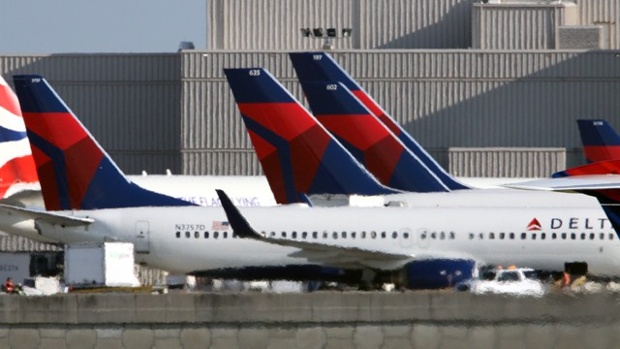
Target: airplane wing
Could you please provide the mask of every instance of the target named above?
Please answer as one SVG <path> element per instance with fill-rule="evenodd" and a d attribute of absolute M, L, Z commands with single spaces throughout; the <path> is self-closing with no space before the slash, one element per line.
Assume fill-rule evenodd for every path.
<path fill-rule="evenodd" d="M 67 226 L 83 226 L 88 225 L 94 222 L 94 219 L 90 218 L 75 217 L 57 213 L 53 213 L 46 211 L 33 210 L 31 209 L 20 207 L 4 204 L 0 204 L 0 210 L 10 214 L 14 214 L 19 215 L 27 219 L 38 219 L 46 222 L 52 224 Z"/>
<path fill-rule="evenodd" d="M 503 184 L 507 187 L 518 189 L 552 191 L 577 191 L 592 190 L 615 189 L 620 189 L 620 175 L 611 174 L 609 175 L 581 175 L 566 177 L 548 178 L 524 182 Z"/>
<path fill-rule="evenodd" d="M 231 226 L 235 234 L 242 238 L 247 238 L 284 246 L 300 248 L 300 250 L 291 254 L 292 257 L 304 258 L 312 262 L 316 262 L 333 266 L 350 267 L 357 267 L 361 266 L 384 269 L 394 269 L 399 268 L 411 261 L 416 257 L 410 254 L 403 254 L 369 250 L 351 247 L 336 246 L 306 241 L 283 239 L 269 237 L 259 233 L 251 226 L 225 193 L 221 190 L 216 190 Z"/>

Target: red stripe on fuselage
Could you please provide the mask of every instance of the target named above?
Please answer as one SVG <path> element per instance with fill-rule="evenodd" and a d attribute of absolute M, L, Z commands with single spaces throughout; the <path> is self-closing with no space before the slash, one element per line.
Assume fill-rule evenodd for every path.
<path fill-rule="evenodd" d="M 243 115 L 250 118 L 278 135 L 288 141 L 293 139 L 303 133 L 316 124 L 316 120 L 300 105 L 296 103 L 239 103 L 238 106 Z M 294 122 L 289 121 L 292 117 Z"/>

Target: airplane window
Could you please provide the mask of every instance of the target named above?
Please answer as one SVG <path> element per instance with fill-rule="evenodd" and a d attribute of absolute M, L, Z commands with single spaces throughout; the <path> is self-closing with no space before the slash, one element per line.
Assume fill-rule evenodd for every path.
<path fill-rule="evenodd" d="M 604 240 L 604 233 L 600 233 L 600 238 L 598 239 L 603 240 Z"/>
<path fill-rule="evenodd" d="M 370 234 L 372 239 L 375 239 L 377 235 L 375 231 L 372 231 Z"/>
<path fill-rule="evenodd" d="M 366 233 L 367 232 L 363 231 L 361 233 L 361 238 L 364 239 L 366 238 Z"/>
<path fill-rule="evenodd" d="M 297 238 L 297 232 L 295 231 L 293 231 L 291 235 L 292 238 L 295 239 Z"/>
<path fill-rule="evenodd" d="M 590 240 L 594 240 L 595 236 L 595 234 L 594 233 L 590 233 L 589 238 Z"/>
<path fill-rule="evenodd" d="M 521 233 L 521 238 L 522 240 L 526 239 L 526 233 Z"/>
<path fill-rule="evenodd" d="M 479 239 L 484 239 L 484 233 L 479 233 Z"/>
<path fill-rule="evenodd" d="M 541 239 L 544 240 L 546 239 L 546 233 L 541 233 Z"/>
<path fill-rule="evenodd" d="M 440 239 L 443 240 L 445 239 L 445 232 L 441 231 L 443 232 L 440 232 Z"/>
<path fill-rule="evenodd" d="M 562 239 L 565 240 L 567 236 L 567 234 L 566 233 L 562 233 L 561 236 Z"/>
<path fill-rule="evenodd" d="M 227 238 L 228 236 L 228 232 L 223 232 L 223 238 Z"/>
<path fill-rule="evenodd" d="M 614 238 L 614 234 L 613 233 L 609 233 L 609 240 L 613 240 Z"/>
<path fill-rule="evenodd" d="M 337 232 L 333 232 L 332 237 L 333 235 L 333 239 L 338 239 L 338 233 Z"/>
<path fill-rule="evenodd" d="M 216 231 L 217 232 L 214 232 L 213 236 L 216 240 L 218 238 L 219 234 L 220 233 Z"/>
<path fill-rule="evenodd" d="M 341 237 L 344 239 L 346 239 L 347 235 L 347 233 L 343 231 L 342 233 L 341 231 Z"/>
<path fill-rule="evenodd" d="M 200 236 L 200 232 L 196 231 L 194 234 L 195 238 L 199 238 Z"/>
<path fill-rule="evenodd" d="M 435 240 L 437 237 L 437 236 L 436 232 L 432 232 L 431 234 L 431 238 Z"/>
<path fill-rule="evenodd" d="M 327 232 L 323 232 L 323 239 L 327 239 L 328 235 L 328 233 Z"/>
<path fill-rule="evenodd" d="M 209 238 L 209 233 L 210 232 L 206 231 L 204 233 L 204 238 Z"/>
<path fill-rule="evenodd" d="M 179 231 L 176 232 L 176 237 L 179 238 L 180 238 L 181 234 L 181 232 Z"/>
<path fill-rule="evenodd" d="M 383 240 L 386 236 L 386 232 L 384 231 L 382 232 L 381 233 L 381 237 Z"/>
<path fill-rule="evenodd" d="M 490 234 L 489 232 L 489 239 L 495 239 L 495 235 L 492 231 Z"/>
<path fill-rule="evenodd" d="M 423 232 L 420 236 L 421 239 L 423 240 L 427 238 L 427 233 L 425 232 Z"/>
<path fill-rule="evenodd" d="M 282 232 L 281 234 L 282 238 L 286 238 L 287 237 L 287 233 L 286 232 Z"/>
<path fill-rule="evenodd" d="M 191 235 L 189 231 L 187 231 L 185 235 L 186 235 L 186 238 L 190 238 L 190 234 Z"/>
<path fill-rule="evenodd" d="M 351 232 L 351 238 L 355 239 L 356 237 L 356 232 Z"/>
<path fill-rule="evenodd" d="M 319 238 L 318 237 L 318 232 L 314 231 L 312 234 L 312 237 L 315 239 Z"/>
<path fill-rule="evenodd" d="M 276 235 L 276 233 L 275 232 L 271 232 L 271 237 L 275 237 Z"/>
<path fill-rule="evenodd" d="M 302 232 L 302 238 L 305 239 L 307 238 L 307 232 L 303 231 L 305 232 Z"/>
<path fill-rule="evenodd" d="M 505 239 L 505 234 L 506 233 L 503 232 L 499 233 L 499 239 L 503 239 L 501 240 Z"/>
<path fill-rule="evenodd" d="M 509 236 L 512 241 L 515 237 L 515 234 L 511 232 L 509 235 Z"/>
<path fill-rule="evenodd" d="M 404 232 L 403 235 L 403 236 L 405 239 L 409 239 L 409 233 L 408 232 Z"/>
<path fill-rule="evenodd" d="M 552 233 L 552 239 L 556 240 L 555 239 L 557 238 L 557 234 L 556 233 Z"/>
<path fill-rule="evenodd" d="M 571 239 L 574 240 L 576 239 L 576 234 L 575 233 L 571 233 Z"/>
<path fill-rule="evenodd" d="M 536 238 L 536 234 L 534 233 L 532 233 L 532 240 L 535 240 Z"/>
<path fill-rule="evenodd" d="M 451 240 L 455 239 L 455 232 L 450 232 L 450 238 Z"/>
<path fill-rule="evenodd" d="M 474 239 L 474 234 L 473 233 L 469 233 L 469 239 L 472 240 Z"/>
<path fill-rule="evenodd" d="M 586 234 L 585 233 L 581 233 L 581 240 L 585 240 L 586 236 Z"/>
<path fill-rule="evenodd" d="M 392 234 L 392 238 L 395 239 L 396 239 L 398 235 L 397 232 L 393 232 Z"/>

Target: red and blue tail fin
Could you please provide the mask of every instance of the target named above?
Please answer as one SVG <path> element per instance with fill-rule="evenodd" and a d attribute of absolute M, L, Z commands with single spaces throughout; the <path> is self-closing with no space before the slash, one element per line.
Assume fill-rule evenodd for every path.
<path fill-rule="evenodd" d="M 38 177 L 28 141 L 25 127 L 18 99 L 5 80 L 0 75 L 0 199 L 6 197 L 19 186 L 23 184 L 30 185 L 38 185 Z"/>
<path fill-rule="evenodd" d="M 620 159 L 620 136 L 606 120 L 598 119 L 581 119 L 577 121 L 585 155 L 587 161 L 592 163 L 595 162 Z"/>
<path fill-rule="evenodd" d="M 36 165 L 46 208 L 50 210 L 82 210 L 110 208 L 152 206 L 187 206 L 191 203 L 144 189 L 129 181 L 121 171 L 60 98 L 43 77 L 35 75 L 19 75 L 14 77 L 15 89 L 20 102 L 29 140 Z"/>
<path fill-rule="evenodd" d="M 307 82 L 337 81 L 345 85 L 367 109 L 375 115 L 395 136 L 399 138 L 402 143 L 425 164 L 427 168 L 431 171 L 451 190 L 468 189 L 468 187 L 456 180 L 441 167 L 424 149 L 417 141 L 398 124 L 393 119 L 330 55 L 324 52 L 298 52 L 289 54 L 300 83 Z"/>
<path fill-rule="evenodd" d="M 269 72 L 261 68 L 224 69 L 231 89 L 246 126 L 247 130 L 277 202 L 281 204 L 303 202 L 306 195 L 321 194 L 341 194 L 378 195 L 398 192 L 379 184 L 317 121 Z"/>
<path fill-rule="evenodd" d="M 450 191 L 439 178 L 432 172 L 383 124 L 348 90 L 344 84 L 337 82 L 302 82 L 302 86 L 314 115 L 361 163 L 385 185 L 401 190 L 413 192 L 445 192 Z"/>

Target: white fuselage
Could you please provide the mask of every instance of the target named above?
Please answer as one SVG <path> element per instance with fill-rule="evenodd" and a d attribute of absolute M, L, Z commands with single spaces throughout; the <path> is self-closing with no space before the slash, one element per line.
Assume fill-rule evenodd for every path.
<path fill-rule="evenodd" d="M 240 208 L 241 212 L 256 230 L 283 239 L 303 240 L 319 244 L 355 248 L 370 251 L 411 255 L 413 259 L 443 258 L 472 258 L 484 264 L 503 265 L 511 264 L 549 270 L 564 270 L 564 262 L 587 262 L 590 274 L 620 276 L 620 243 L 603 211 L 599 207 L 563 208 L 519 208 L 515 207 L 493 208 L 468 207 L 426 208 L 371 208 L 349 207 L 329 208 L 292 206 L 288 207 Z M 85 228 L 64 228 L 39 222 L 37 227 L 44 237 L 64 243 L 112 240 L 133 242 L 136 250 L 136 261 L 173 272 L 186 272 L 257 266 L 276 266 L 310 264 L 306 259 L 292 256 L 300 249 L 260 241 L 233 237 L 232 230 L 224 224 L 227 219 L 222 208 L 202 207 L 148 207 L 150 208 L 107 209 L 91 211 L 63 212 L 72 216 L 93 218 L 95 222 Z M 335 264 L 330 266 L 365 266 L 381 269 L 395 269 L 401 265 L 369 260 Z M 14 234 L 28 226 L 6 226 Z M 5 222 L 12 217 L 3 213 L 1 219 Z"/>

